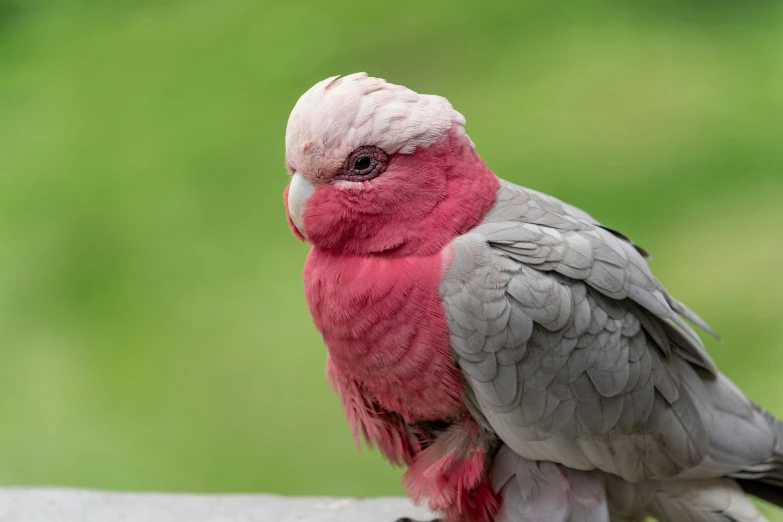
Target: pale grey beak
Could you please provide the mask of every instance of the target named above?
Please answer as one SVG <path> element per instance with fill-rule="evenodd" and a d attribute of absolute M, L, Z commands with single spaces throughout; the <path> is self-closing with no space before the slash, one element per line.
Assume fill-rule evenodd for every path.
<path fill-rule="evenodd" d="M 311 183 L 301 174 L 297 171 L 293 176 L 289 185 L 288 194 L 288 209 L 292 220 L 296 227 L 302 235 L 306 237 L 302 220 L 302 214 L 306 207 L 306 203 L 308 199 L 315 190 L 315 186 Z"/>

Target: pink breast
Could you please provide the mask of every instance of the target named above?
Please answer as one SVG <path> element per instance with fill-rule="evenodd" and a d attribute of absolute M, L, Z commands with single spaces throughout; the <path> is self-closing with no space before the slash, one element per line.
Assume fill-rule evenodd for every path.
<path fill-rule="evenodd" d="M 309 255 L 304 270 L 306 298 L 316 326 L 322 334 L 329 351 L 333 371 L 343 378 L 354 380 L 371 399 L 388 410 L 398 413 L 408 422 L 446 418 L 463 410 L 461 375 L 456 366 L 449 344 L 449 336 L 442 303 L 438 291 L 443 272 L 441 254 L 425 257 L 384 258 L 336 255 L 315 247 Z"/>

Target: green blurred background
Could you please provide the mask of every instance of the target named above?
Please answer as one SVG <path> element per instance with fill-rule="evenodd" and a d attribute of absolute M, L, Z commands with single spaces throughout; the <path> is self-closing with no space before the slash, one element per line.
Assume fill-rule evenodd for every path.
<path fill-rule="evenodd" d="M 560 196 L 628 234 L 654 254 L 653 269 L 672 292 L 706 318 L 724 336 L 724 345 L 708 340 L 709 350 L 723 370 L 753 398 L 783 416 L 783 63 L 783 5 L 779 2 L 677 1 L 585 2 L 569 8 L 544 2 L 266 2 L 256 0 L 80 1 L 0 0 L 0 484 L 60 485 L 111 489 L 369 496 L 400 493 L 398 473 L 370 451 L 357 452 L 338 403 L 323 377 L 325 350 L 305 307 L 300 272 L 307 249 L 288 232 L 281 195 L 286 181 L 283 144 L 287 115 L 301 93 L 326 76 L 364 71 L 422 92 L 444 94 L 468 118 L 467 130 L 490 167 L 503 178 Z"/>

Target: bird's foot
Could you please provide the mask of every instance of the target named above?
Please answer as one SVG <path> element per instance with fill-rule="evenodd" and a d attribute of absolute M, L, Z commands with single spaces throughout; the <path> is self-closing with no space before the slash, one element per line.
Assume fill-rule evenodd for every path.
<path fill-rule="evenodd" d="M 394 522 L 445 522 L 445 520 L 443 519 L 438 518 L 436 519 L 432 519 L 428 521 L 419 521 L 412 519 L 408 517 L 403 517 L 398 519 Z"/>

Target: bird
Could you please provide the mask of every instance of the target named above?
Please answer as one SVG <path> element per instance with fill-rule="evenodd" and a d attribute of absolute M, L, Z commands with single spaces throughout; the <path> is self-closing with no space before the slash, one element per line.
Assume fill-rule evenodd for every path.
<path fill-rule="evenodd" d="M 390 463 L 406 468 L 401 481 L 412 501 L 425 504 L 447 522 L 636 522 L 651 517 L 663 522 L 765 521 L 748 494 L 783 506 L 783 424 L 748 397 L 716 367 L 696 329 L 715 335 L 705 321 L 670 294 L 652 273 L 646 251 L 621 232 L 602 224 L 584 211 L 547 194 L 502 180 L 487 167 L 465 129 L 466 120 L 445 97 L 423 94 L 362 73 L 326 78 L 301 95 L 289 116 L 285 136 L 285 162 L 290 179 L 282 196 L 291 233 L 311 246 L 303 267 L 305 302 L 326 346 L 326 378 L 338 395 L 353 436 L 381 452 Z"/>

